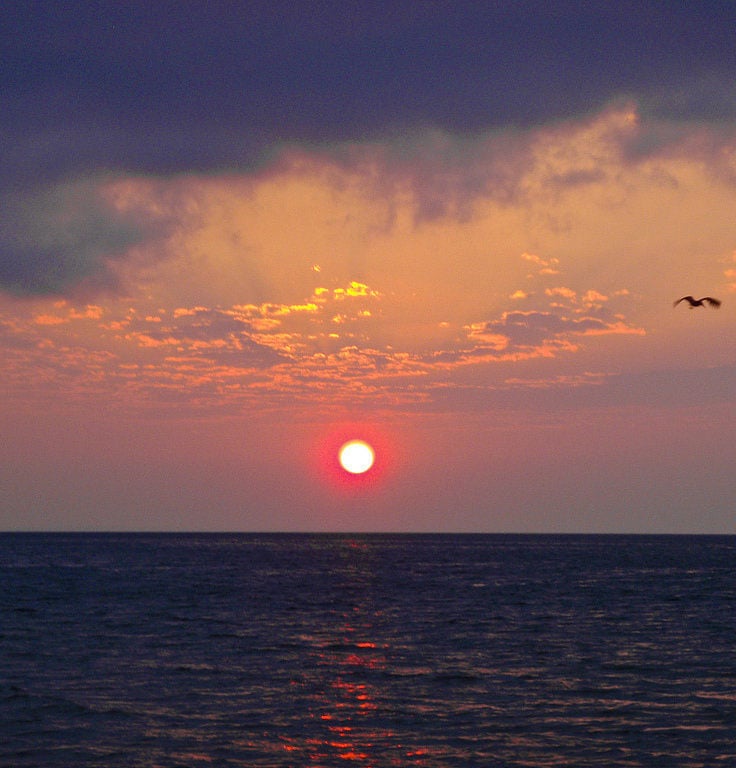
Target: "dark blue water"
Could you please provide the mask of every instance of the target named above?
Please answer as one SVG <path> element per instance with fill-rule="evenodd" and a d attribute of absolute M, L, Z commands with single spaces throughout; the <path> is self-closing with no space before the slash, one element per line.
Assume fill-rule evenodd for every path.
<path fill-rule="evenodd" d="M 91 766 L 533 766 L 736 766 L 736 537 L 144 535 L 5 535 L 0 537 L 0 766 Z"/>

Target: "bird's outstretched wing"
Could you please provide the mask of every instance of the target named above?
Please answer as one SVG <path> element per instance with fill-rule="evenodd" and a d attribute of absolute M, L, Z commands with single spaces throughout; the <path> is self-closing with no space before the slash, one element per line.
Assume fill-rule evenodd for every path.
<path fill-rule="evenodd" d="M 712 297 L 706 296 L 701 301 L 707 302 L 711 306 L 715 308 L 719 308 L 722 302 L 717 299 Z"/>
<path fill-rule="evenodd" d="M 673 303 L 673 307 L 676 307 L 679 303 L 683 301 L 687 301 L 691 306 L 696 306 L 696 301 L 693 296 L 689 295 L 681 298 L 677 300 Z"/>

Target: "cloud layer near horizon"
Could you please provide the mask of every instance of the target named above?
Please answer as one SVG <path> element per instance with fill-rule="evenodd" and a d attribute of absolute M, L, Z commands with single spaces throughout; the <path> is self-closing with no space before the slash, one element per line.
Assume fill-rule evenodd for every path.
<path fill-rule="evenodd" d="M 36 366 L 54 386 L 149 400 L 189 401 L 201 408 L 241 408 L 255 397 L 262 403 L 359 400 L 397 407 L 445 401 L 448 386 L 458 391 L 457 408 L 468 385 L 491 391 L 513 388 L 599 386 L 632 360 L 645 358 L 651 330 L 664 337 L 663 364 L 677 366 L 678 348 L 666 348 L 669 324 L 661 315 L 677 292 L 731 290 L 736 225 L 730 214 L 736 201 L 736 140 L 722 127 L 672 125 L 642 120 L 633 104 L 617 104 L 585 119 L 535 129 L 458 136 L 422 131 L 397 143 L 342 144 L 313 150 L 290 148 L 256 171 L 162 177 L 110 176 L 63 185 L 15 202 L 19 214 L 3 252 L 18 255 L 21 230 L 23 275 L 7 268 L 1 273 L 7 291 L 27 297 L 5 305 L 3 329 L 9 383 L 17 395 Z"/>

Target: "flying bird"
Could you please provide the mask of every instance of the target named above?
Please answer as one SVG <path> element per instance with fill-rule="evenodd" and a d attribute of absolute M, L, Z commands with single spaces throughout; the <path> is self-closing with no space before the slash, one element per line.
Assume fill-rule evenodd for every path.
<path fill-rule="evenodd" d="M 677 306 L 680 302 L 687 301 L 690 309 L 697 307 L 703 307 L 707 304 L 716 309 L 720 307 L 721 301 L 713 297 L 707 296 L 697 299 L 690 295 L 681 298 L 674 302 L 673 306 Z"/>

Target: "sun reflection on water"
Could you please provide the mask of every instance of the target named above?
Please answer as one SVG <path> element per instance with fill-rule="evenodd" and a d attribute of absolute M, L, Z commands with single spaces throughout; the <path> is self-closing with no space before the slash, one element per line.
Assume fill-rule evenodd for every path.
<path fill-rule="evenodd" d="M 355 640 L 358 630 L 352 623 L 335 629 L 334 636 L 322 638 L 312 661 L 318 689 L 310 698 L 309 717 L 320 722 L 324 728 L 323 737 L 319 739 L 308 739 L 300 743 L 295 739 L 284 745 L 287 752 L 313 766 L 334 764 L 335 760 L 348 763 L 376 764 L 377 750 L 381 753 L 381 765 L 405 765 L 406 761 L 399 755 L 387 762 L 384 752 L 391 744 L 396 750 L 394 730 L 384 724 L 379 726 L 378 684 L 365 678 L 380 676 L 385 669 L 385 657 L 374 642 L 365 639 Z"/>
<path fill-rule="evenodd" d="M 313 725 L 317 721 L 324 728 L 322 738 L 290 739 L 284 743 L 284 749 L 303 765 L 324 766 L 345 763 L 394 767 L 422 764 L 416 761 L 425 754 L 424 750 L 401 745 L 391 721 L 394 714 L 382 687 L 388 684 L 389 674 L 387 659 L 388 645 L 377 642 L 373 633 L 380 616 L 364 595 L 371 591 L 362 588 L 371 578 L 369 563 L 363 561 L 363 553 L 358 546 L 344 565 L 343 576 L 350 580 L 346 585 L 357 598 L 350 609 L 342 612 L 333 624 L 317 637 L 309 638 L 311 647 L 304 679 L 300 685 L 308 691 L 308 717 Z"/>

